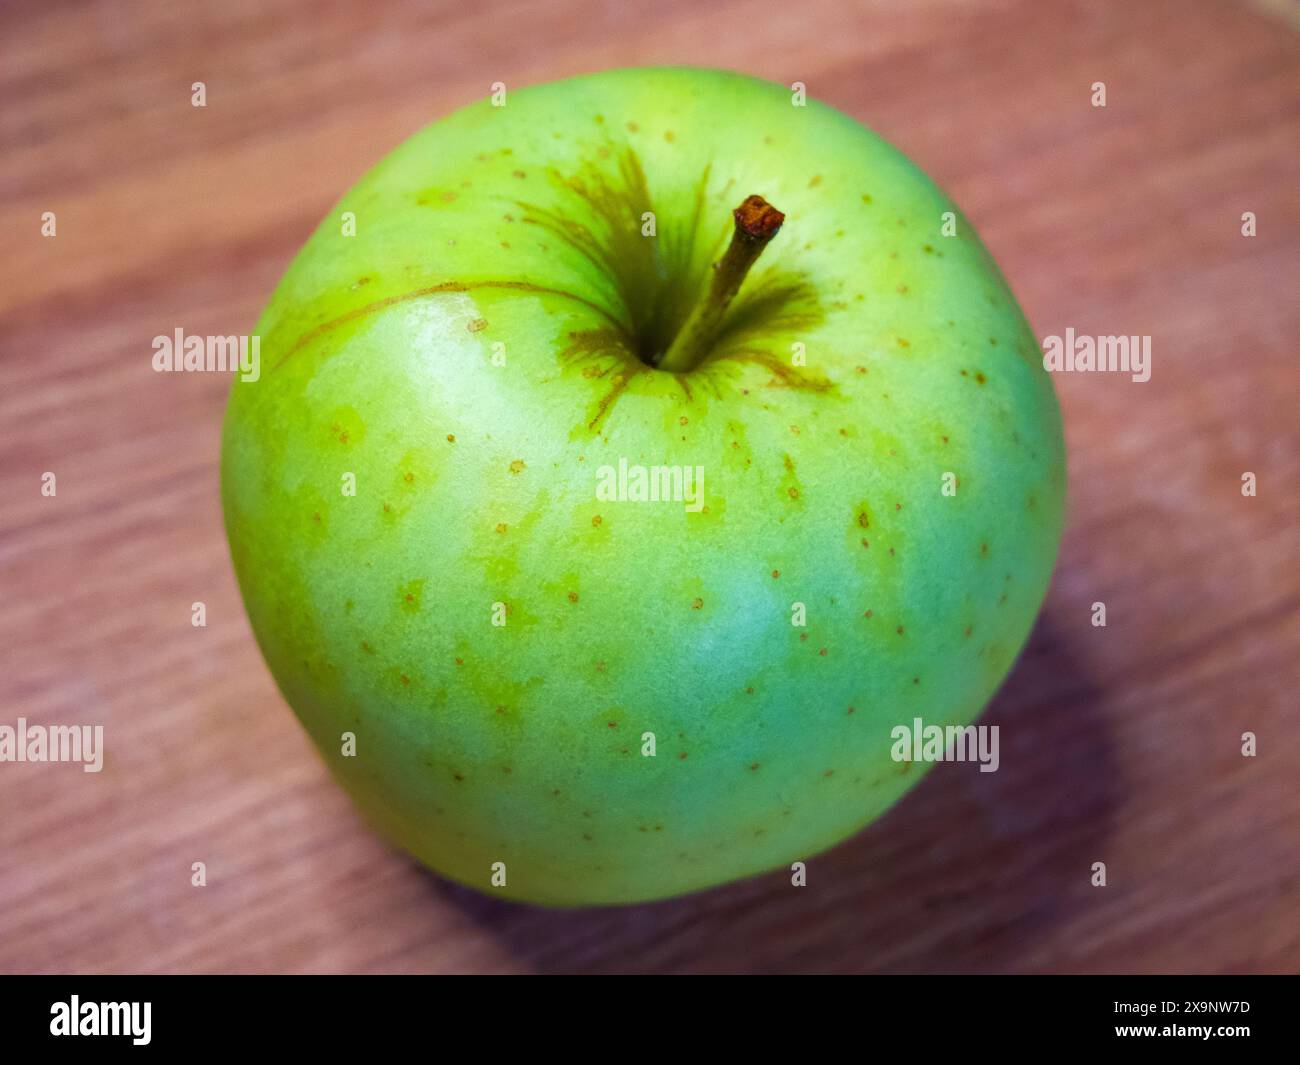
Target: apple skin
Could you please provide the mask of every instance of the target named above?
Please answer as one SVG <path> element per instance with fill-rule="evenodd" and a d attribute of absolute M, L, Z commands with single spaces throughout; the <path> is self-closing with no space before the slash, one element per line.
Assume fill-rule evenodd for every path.
<path fill-rule="evenodd" d="M 895 725 L 969 723 L 979 714 L 1023 647 L 1050 579 L 1063 521 L 1065 458 L 1058 405 L 1034 336 L 995 264 L 957 208 L 906 158 L 856 122 L 815 100 L 796 108 L 787 89 L 733 73 L 674 68 L 614 71 L 509 93 L 505 107 L 479 102 L 415 134 L 354 185 L 293 261 L 260 320 L 262 377 L 234 384 L 224 426 L 221 491 L 234 565 L 254 632 L 277 683 L 336 776 L 378 831 L 444 876 L 486 892 L 547 905 L 617 904 L 673 896 L 808 859 L 872 822 L 923 776 L 926 765 L 891 760 Z M 671 338 L 729 240 L 732 207 L 757 192 L 786 213 L 786 224 L 748 276 L 710 359 L 683 375 L 652 369 L 636 357 Z M 620 460 L 705 468 L 704 507 L 596 499 L 597 469 Z M 343 211 L 356 214 L 355 236 L 341 236 Z M 642 236 L 643 212 L 654 211 L 657 235 Z M 956 236 L 940 235 L 946 211 L 956 215 Z M 506 603 L 505 626 L 493 625 L 493 603 Z M 945 472 L 957 476 L 956 495 L 941 492 Z"/>

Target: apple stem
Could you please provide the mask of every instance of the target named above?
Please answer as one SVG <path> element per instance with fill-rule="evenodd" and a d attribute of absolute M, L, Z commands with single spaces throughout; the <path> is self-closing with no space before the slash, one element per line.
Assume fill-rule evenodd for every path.
<path fill-rule="evenodd" d="M 780 229 L 785 216 L 760 196 L 750 195 L 733 213 L 735 225 L 731 242 L 722 258 L 714 264 L 709 290 L 704 300 L 696 305 L 657 365 L 658 369 L 678 373 L 687 372 L 703 361 L 717 337 L 722 319 L 750 269 L 768 243 Z"/>

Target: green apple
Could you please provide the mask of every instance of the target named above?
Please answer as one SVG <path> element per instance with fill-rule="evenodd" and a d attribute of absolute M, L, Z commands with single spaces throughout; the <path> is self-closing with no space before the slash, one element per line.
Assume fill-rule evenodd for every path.
<path fill-rule="evenodd" d="M 293 261 L 260 320 L 261 378 L 234 384 L 223 432 L 222 497 L 234 565 L 255 634 L 278 685 L 341 783 L 384 835 L 445 876 L 488 892 L 549 905 L 613 904 L 671 896 L 806 860 L 872 822 L 922 776 L 923 766 L 890 757 L 897 725 L 966 725 L 979 714 L 1025 642 L 1051 575 L 1063 520 L 1064 456 L 1059 409 L 1034 336 L 989 254 L 953 204 L 907 159 L 851 118 L 771 83 L 698 68 L 620 70 L 512 92 L 468 107 L 410 138 L 354 186 Z"/>

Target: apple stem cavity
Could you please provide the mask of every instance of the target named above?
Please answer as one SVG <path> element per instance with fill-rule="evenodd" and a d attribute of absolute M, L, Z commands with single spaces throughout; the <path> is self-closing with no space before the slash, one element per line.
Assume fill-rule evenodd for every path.
<path fill-rule="evenodd" d="M 727 310 L 752 266 L 781 227 L 785 216 L 761 196 L 751 195 L 733 211 L 734 229 L 731 241 L 722 258 L 713 265 L 713 272 L 707 295 L 694 308 L 657 365 L 659 370 L 685 374 L 700 364 L 712 348 Z"/>

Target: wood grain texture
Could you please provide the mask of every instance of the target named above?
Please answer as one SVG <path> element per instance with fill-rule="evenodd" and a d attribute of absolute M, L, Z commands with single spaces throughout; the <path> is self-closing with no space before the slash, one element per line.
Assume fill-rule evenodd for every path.
<path fill-rule="evenodd" d="M 1207 1 L 777 2 L 319 4 L 233 0 L 221 4 L 11 3 L 0 11 L 0 591 L 0 722 L 103 723 L 109 739 L 102 774 L 67 765 L 0 764 L 0 972 L 272 971 L 1295 971 L 1300 968 L 1300 731 L 1296 720 L 1300 610 L 1296 493 L 1300 462 L 1300 38 L 1282 8 Z M 229 382 L 217 375 L 152 373 L 150 340 L 158 333 L 247 333 L 291 256 L 332 203 L 366 168 L 421 125 L 489 91 L 607 67 L 667 62 L 725 66 L 793 82 L 871 125 L 918 162 L 961 203 L 1007 273 L 1038 333 L 1151 334 L 1155 372 L 1147 385 L 1110 375 L 1058 375 L 1071 460 L 1070 517 L 1056 580 L 1029 648 L 984 719 L 1003 728 L 1002 770 L 992 775 L 941 765 L 880 822 L 810 865 L 810 886 L 794 890 L 780 873 L 677 901 L 634 908 L 556 913 L 493 901 L 445 884 L 385 846 L 360 823 L 278 694 L 252 640 L 227 559 L 218 495 L 219 423 Z M 190 107 L 192 81 L 208 83 L 208 108 Z M 209 887 L 189 886 L 194 860 L 207 862 Z M 58 212 L 58 238 L 39 236 L 45 210 Z M 192 601 L 207 602 L 208 627 L 190 627 Z M 1090 886 L 1092 862 L 1108 863 L 1109 887 Z M 1093 81 L 1107 83 L 1108 107 L 1088 105 Z M 43 471 L 58 473 L 57 498 L 39 494 Z M 1259 735 L 1259 757 L 1240 756 L 1245 730 Z M 1259 496 L 1241 496 L 1240 474 L 1257 473 Z M 1108 627 L 1091 627 L 1092 602 L 1107 603 Z M 1257 213 L 1258 237 L 1242 237 L 1240 214 Z"/>

